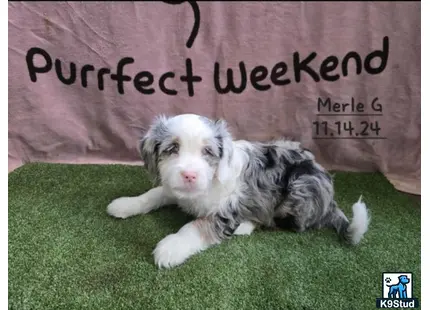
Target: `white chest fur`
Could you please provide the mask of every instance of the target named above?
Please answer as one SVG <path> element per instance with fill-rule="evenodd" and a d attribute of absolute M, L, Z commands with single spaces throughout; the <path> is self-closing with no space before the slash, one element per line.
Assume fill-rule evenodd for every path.
<path fill-rule="evenodd" d="M 235 191 L 233 186 L 229 186 L 227 187 L 218 183 L 215 183 L 206 194 L 193 198 L 178 198 L 178 205 L 183 211 L 188 213 L 196 217 L 203 217 L 216 212 L 220 210 L 227 205 L 227 201 L 232 198 L 235 194 L 234 193 Z"/>

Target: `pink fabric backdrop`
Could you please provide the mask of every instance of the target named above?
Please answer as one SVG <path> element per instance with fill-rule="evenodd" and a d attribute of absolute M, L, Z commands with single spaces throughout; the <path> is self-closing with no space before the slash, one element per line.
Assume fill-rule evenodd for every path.
<path fill-rule="evenodd" d="M 420 2 L 331 2 L 321 3 L 299 2 L 229 2 L 186 2 L 176 5 L 159 2 L 106 2 L 102 3 L 56 2 L 9 2 L 9 170 L 28 162 L 110 163 L 117 162 L 132 164 L 140 162 L 136 147 L 142 127 L 147 127 L 156 114 L 198 113 L 212 118 L 221 117 L 227 119 L 236 138 L 262 140 L 278 137 L 290 137 L 300 141 L 328 168 L 353 171 L 381 171 L 399 190 L 420 194 Z M 351 115 L 316 115 L 330 113 L 326 107 L 318 111 L 318 98 L 336 103 L 362 102 L 362 110 L 347 109 L 342 113 Z M 217 91 L 217 83 L 223 89 L 227 84 L 227 69 L 231 67 L 236 87 L 241 86 L 240 61 L 246 68 L 246 87 L 239 93 Z M 133 63 L 125 64 L 121 71 L 131 79 L 124 82 L 124 93 L 120 94 L 117 81 L 119 61 L 127 57 L 133 58 Z M 202 80 L 192 83 L 194 95 L 189 95 L 190 87 L 180 76 L 186 76 L 187 58 L 192 66 L 192 74 Z M 352 57 L 348 63 L 348 75 L 344 76 L 342 66 L 346 54 L 359 58 L 361 71 L 357 75 L 357 59 Z M 175 95 L 163 93 L 162 86 L 177 91 Z M 373 100 L 382 107 L 382 111 L 371 110 Z M 193 40 L 190 35 L 196 23 L 199 27 Z M 57 71 L 61 68 L 65 83 L 60 80 Z M 305 70 L 307 56 L 312 74 Z M 82 67 L 87 69 L 82 83 Z M 351 136 L 355 139 L 332 139 Z M 319 125 L 319 138 L 314 138 Z M 199 20 L 194 17 L 197 7 Z M 37 80 L 30 79 L 32 71 Z M 384 47 L 384 36 L 389 44 Z M 99 82 L 103 77 L 103 90 Z"/>

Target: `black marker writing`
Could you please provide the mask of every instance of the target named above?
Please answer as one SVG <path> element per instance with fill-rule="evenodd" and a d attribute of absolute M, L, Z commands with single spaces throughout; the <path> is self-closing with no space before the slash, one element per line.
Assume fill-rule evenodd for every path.
<path fill-rule="evenodd" d="M 319 63 L 316 61 L 318 53 L 312 52 L 304 56 L 295 51 L 290 59 L 290 66 L 287 61 L 279 61 L 272 68 L 261 65 L 248 67 L 243 60 L 238 63 L 238 67 L 226 68 L 219 62 L 215 62 L 213 68 L 213 80 L 215 91 L 221 94 L 242 94 L 249 85 L 257 91 L 268 91 L 275 86 L 285 86 L 294 82 L 299 83 L 310 80 L 317 83 L 322 81 L 333 82 L 352 73 L 359 75 L 365 72 L 373 75 L 380 74 L 387 66 L 389 55 L 389 37 L 383 37 L 382 49 L 373 51 L 364 57 L 353 51 L 349 52 L 342 58 L 332 55 L 328 56 Z M 178 78 L 187 84 L 188 95 L 192 97 L 195 93 L 195 83 L 202 82 L 202 77 L 193 71 L 193 62 L 188 57 L 185 61 L 185 68 L 182 68 L 183 75 L 178 75 L 172 70 L 160 73 L 156 73 L 143 70 L 131 77 L 131 67 L 135 62 L 132 57 L 124 57 L 119 60 L 115 69 L 109 68 L 96 69 L 92 64 L 85 64 L 79 69 L 75 62 L 63 63 L 58 59 L 54 59 L 43 49 L 34 46 L 27 51 L 26 60 L 29 75 L 32 82 L 37 82 L 39 76 L 51 72 L 55 63 L 55 72 L 60 82 L 66 85 L 72 85 L 80 78 L 82 87 L 86 88 L 96 84 L 99 90 L 103 91 L 110 79 L 115 82 L 119 94 L 125 94 L 125 84 L 130 82 L 137 91 L 145 95 L 150 95 L 160 91 L 166 95 L 173 96 L 178 94 L 177 90 L 167 85 L 174 85 L 171 81 Z M 36 56 L 42 59 L 41 64 L 35 65 Z M 68 70 L 69 74 L 65 74 Z"/>
<path fill-rule="evenodd" d="M 194 21 L 191 33 L 190 34 L 189 38 L 186 43 L 186 47 L 191 48 L 198 34 L 200 23 L 200 12 L 199 7 L 196 1 L 162 1 L 168 4 L 174 5 L 178 5 L 187 2 L 190 4 L 193 10 L 194 16 Z"/>

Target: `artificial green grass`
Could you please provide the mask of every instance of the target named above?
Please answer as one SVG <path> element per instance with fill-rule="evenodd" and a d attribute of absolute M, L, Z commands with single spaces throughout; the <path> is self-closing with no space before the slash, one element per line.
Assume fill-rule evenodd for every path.
<path fill-rule="evenodd" d="M 9 174 L 9 309 L 98 309 L 248 309 L 342 309 L 349 310 L 375 309 L 377 297 L 381 297 L 381 272 L 414 272 L 414 297 L 420 297 L 420 203 L 399 192 L 379 173 L 335 173 L 336 199 L 347 215 L 351 216 L 351 206 L 362 193 L 371 212 L 372 220 L 369 230 L 359 247 L 349 247 L 342 244 L 332 230 L 313 231 L 300 234 L 276 231 L 257 231 L 250 236 L 238 236 L 191 258 L 182 266 L 167 270 L 157 270 L 151 253 L 158 241 L 174 232 L 191 219 L 175 208 L 167 207 L 148 214 L 124 220 L 113 219 L 105 213 L 107 204 L 116 197 L 140 195 L 152 186 L 142 167 L 120 166 L 29 164 Z"/>

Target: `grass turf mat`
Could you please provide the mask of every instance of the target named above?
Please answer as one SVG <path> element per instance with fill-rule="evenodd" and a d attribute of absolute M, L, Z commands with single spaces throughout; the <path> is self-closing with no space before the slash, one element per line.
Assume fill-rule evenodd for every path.
<path fill-rule="evenodd" d="M 332 229 L 301 233 L 275 232 L 258 230 L 250 236 L 238 236 L 191 258 L 182 266 L 168 270 L 157 270 L 151 253 L 158 241 L 170 233 L 175 232 L 191 218 L 172 207 L 163 208 L 148 214 L 124 220 L 113 219 L 105 213 L 107 204 L 116 197 L 138 195 L 149 189 L 151 184 L 142 167 L 114 165 L 85 165 L 29 164 L 9 173 L 9 309 L 104 309 L 316 309 L 375 309 L 377 297 L 381 297 L 381 272 L 414 272 L 414 297 L 420 297 L 420 203 L 397 191 L 382 175 L 374 173 L 335 173 L 336 199 L 347 216 L 351 216 L 351 206 L 362 193 L 373 218 L 368 232 L 359 247 L 349 247 L 342 244 Z"/>

